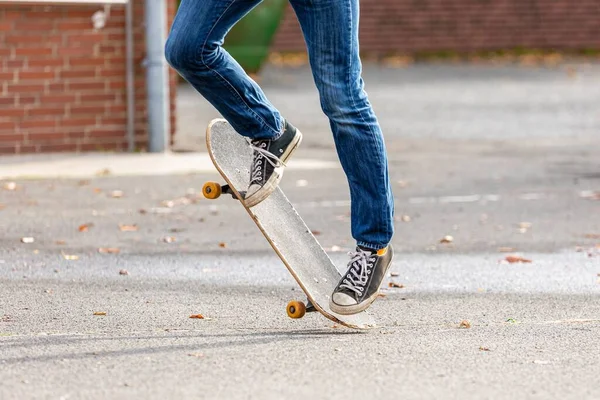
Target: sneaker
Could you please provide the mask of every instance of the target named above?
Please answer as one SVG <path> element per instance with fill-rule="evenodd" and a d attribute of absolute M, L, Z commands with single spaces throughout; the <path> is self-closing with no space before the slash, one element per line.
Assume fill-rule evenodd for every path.
<path fill-rule="evenodd" d="M 275 189 L 278 185 L 282 177 L 285 163 L 300 144 L 302 137 L 302 133 L 286 121 L 283 134 L 276 140 L 255 139 L 251 141 L 251 146 L 254 151 L 253 160 L 250 172 L 250 181 L 249 186 L 244 198 L 245 205 L 248 207 L 254 206 L 268 197 Z"/>
<path fill-rule="evenodd" d="M 344 315 L 355 314 L 368 308 L 378 296 L 380 286 L 391 264 L 393 256 L 393 250 L 391 244 L 387 247 L 378 251 L 357 247 L 356 252 L 350 252 L 351 258 L 347 272 L 341 279 L 337 286 L 334 290 L 330 300 L 330 309 L 336 313 Z"/>

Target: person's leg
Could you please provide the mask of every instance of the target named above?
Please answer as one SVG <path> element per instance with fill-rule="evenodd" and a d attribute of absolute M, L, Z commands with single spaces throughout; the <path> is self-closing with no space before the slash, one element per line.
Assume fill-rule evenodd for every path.
<path fill-rule="evenodd" d="M 279 111 L 269 102 L 261 89 L 245 72 L 242 68 L 222 47 L 225 36 L 234 24 L 262 0 L 182 0 L 165 47 L 165 55 L 169 63 L 201 94 L 213 105 L 238 133 L 252 139 L 251 145 L 254 149 L 254 156 L 251 168 L 251 179 L 244 201 L 247 206 L 251 207 L 263 200 L 275 189 L 282 177 L 284 164 L 300 143 L 301 133 L 281 117 Z"/>
<path fill-rule="evenodd" d="M 350 263 L 348 272 L 342 279 L 332 297 L 332 310 L 342 313 L 353 313 L 365 308 L 376 298 L 379 286 L 389 266 L 393 253 L 389 245 L 394 232 L 393 221 L 394 203 L 389 176 L 386 150 L 381 129 L 363 88 L 362 69 L 359 55 L 358 32 L 359 0 L 290 0 L 299 19 L 306 42 L 314 78 L 320 95 L 321 107 L 329 119 L 339 157 L 349 182 L 351 199 L 351 222 L 352 234 L 359 247 Z"/>
<path fill-rule="evenodd" d="M 176 15 L 165 46 L 165 56 L 170 65 L 219 111 L 224 118 L 230 123 L 239 134 L 252 138 L 270 139 L 279 135 L 283 127 L 283 121 L 278 110 L 269 102 L 260 87 L 249 77 L 238 63 L 221 47 L 226 34 L 234 24 L 262 0 L 182 0 Z"/>

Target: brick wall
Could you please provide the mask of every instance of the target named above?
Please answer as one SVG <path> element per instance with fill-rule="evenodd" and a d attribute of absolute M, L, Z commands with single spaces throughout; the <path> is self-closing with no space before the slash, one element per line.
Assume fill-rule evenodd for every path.
<path fill-rule="evenodd" d="M 0 154 L 61 151 L 121 150 L 127 149 L 126 115 L 125 10 L 123 6 L 113 5 L 106 26 L 95 32 L 91 23 L 91 15 L 103 6 L 20 6 L 1 4 L 0 9 Z M 141 64 L 145 57 L 143 0 L 134 0 L 135 86 L 136 111 L 135 116 L 136 148 L 144 148 L 147 141 L 145 70 Z M 175 109 L 175 92 L 176 74 L 171 70 L 171 110 Z M 175 0 L 167 0 L 171 22 L 175 9 Z M 172 117 L 172 132 L 176 131 L 174 113 Z"/>
<path fill-rule="evenodd" d="M 513 48 L 517 47 L 547 49 L 600 49 L 600 0 L 386 0 L 361 0 L 360 44 L 362 52 L 375 54 L 429 52 L 445 50 L 464 52 Z M 288 9 L 285 19 L 278 32 L 274 45 L 274 51 L 304 51 L 304 45 L 298 24 L 292 10 Z"/>

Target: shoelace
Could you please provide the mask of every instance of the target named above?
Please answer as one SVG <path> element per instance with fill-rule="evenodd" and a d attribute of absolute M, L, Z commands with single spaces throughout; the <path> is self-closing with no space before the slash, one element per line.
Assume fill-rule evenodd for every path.
<path fill-rule="evenodd" d="M 262 174 L 263 168 L 259 168 L 262 164 L 262 160 L 264 159 L 268 162 L 275 168 L 281 165 L 286 167 L 286 164 L 276 156 L 264 148 L 267 144 L 265 142 L 261 143 L 261 147 L 257 146 L 251 142 L 250 147 L 255 151 L 260 154 L 256 157 L 252 166 L 252 173 L 250 181 L 253 182 L 257 181 L 262 181 Z"/>
<path fill-rule="evenodd" d="M 369 267 L 372 267 L 372 262 L 374 259 L 371 252 L 360 250 L 356 252 L 348 252 L 351 258 L 349 270 L 339 287 L 342 288 L 346 288 L 360 295 L 363 293 L 366 284 L 371 271 Z"/>

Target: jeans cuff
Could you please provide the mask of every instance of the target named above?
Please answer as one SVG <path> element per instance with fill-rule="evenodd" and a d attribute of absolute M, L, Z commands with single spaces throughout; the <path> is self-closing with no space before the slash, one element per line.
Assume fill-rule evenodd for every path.
<path fill-rule="evenodd" d="M 375 250 L 379 250 L 384 248 L 388 246 L 388 244 L 383 245 L 381 244 L 375 244 L 361 241 L 357 241 L 357 245 L 363 247 L 364 247 Z"/>

